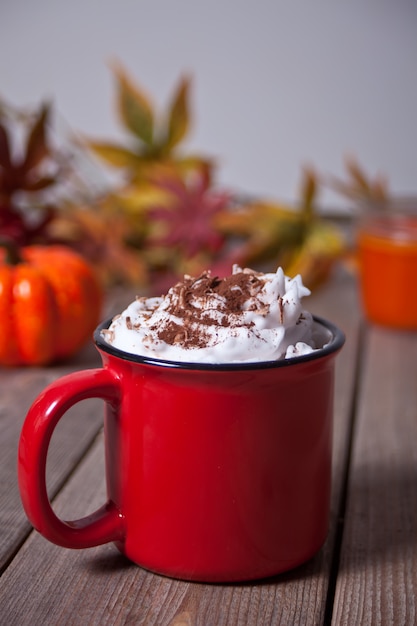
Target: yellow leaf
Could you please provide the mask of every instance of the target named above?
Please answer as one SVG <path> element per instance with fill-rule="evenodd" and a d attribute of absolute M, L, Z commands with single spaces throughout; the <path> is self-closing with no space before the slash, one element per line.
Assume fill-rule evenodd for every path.
<path fill-rule="evenodd" d="M 317 220 L 312 224 L 306 237 L 302 244 L 294 250 L 292 255 L 284 267 L 285 273 L 292 277 L 298 274 L 301 274 L 304 284 L 310 288 L 314 288 L 326 280 L 335 262 L 343 255 L 346 250 L 346 243 L 339 229 L 333 225 L 322 220 Z"/>
<path fill-rule="evenodd" d="M 215 160 L 196 155 L 188 155 L 188 156 L 177 158 L 175 160 L 175 167 L 177 172 L 184 176 L 191 173 L 196 172 L 200 172 L 207 175 L 211 177 L 213 176 L 213 171 L 216 165 Z"/>
<path fill-rule="evenodd" d="M 298 229 L 301 225 L 302 221 L 300 212 L 292 210 L 280 205 L 266 202 L 255 202 L 240 207 L 227 213 L 223 213 L 218 216 L 217 221 L 219 227 L 224 232 L 231 235 L 246 236 L 257 239 L 261 236 L 268 240 L 275 240 L 276 236 L 280 237 L 282 230 L 293 229 Z"/>
<path fill-rule="evenodd" d="M 303 216 L 301 212 L 289 208 L 284 205 L 277 204 L 270 202 L 254 202 L 227 213 L 220 214 L 216 220 L 216 224 L 221 231 L 233 237 L 244 238 L 244 243 L 241 248 L 241 253 L 246 263 L 258 263 L 270 259 L 277 259 L 277 254 L 281 254 L 289 248 L 299 245 L 303 238 L 304 228 Z"/>
<path fill-rule="evenodd" d="M 148 98 L 128 76 L 124 70 L 119 64 L 113 67 L 116 78 L 117 94 L 117 107 L 120 118 L 126 128 L 142 141 L 149 146 L 153 146 L 154 124 L 154 115 L 152 106 Z"/>
<path fill-rule="evenodd" d="M 136 166 L 139 160 L 136 154 L 127 149 L 112 143 L 88 141 L 86 144 L 88 148 L 92 150 L 96 155 L 108 164 L 118 168 L 132 168 L 132 166 Z"/>
<path fill-rule="evenodd" d="M 152 206 L 161 205 L 167 205 L 172 203 L 172 198 L 167 192 L 156 185 L 144 182 L 139 185 L 129 185 L 119 190 L 117 194 L 113 194 L 109 201 L 126 212 L 133 214 L 137 214 Z"/>

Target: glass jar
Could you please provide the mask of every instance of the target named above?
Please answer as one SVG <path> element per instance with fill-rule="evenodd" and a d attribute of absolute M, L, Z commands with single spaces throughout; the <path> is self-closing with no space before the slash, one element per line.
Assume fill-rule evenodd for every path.
<path fill-rule="evenodd" d="M 358 222 L 357 235 L 360 286 L 364 312 L 369 321 L 389 327 L 405 329 L 417 329 L 417 200 L 410 202 L 400 201 L 396 203 L 386 204 L 381 208 L 367 207 Z"/>

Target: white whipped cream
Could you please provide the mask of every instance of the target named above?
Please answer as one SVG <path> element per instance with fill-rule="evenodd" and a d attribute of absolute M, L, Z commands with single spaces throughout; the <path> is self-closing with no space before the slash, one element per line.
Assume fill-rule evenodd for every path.
<path fill-rule="evenodd" d="M 233 363 L 273 361 L 305 354 L 323 346 L 325 339 L 319 338 L 317 346 L 314 334 L 312 315 L 301 307 L 301 298 L 310 294 L 299 275 L 292 279 L 286 277 L 280 267 L 276 273 L 260 273 L 234 266 L 231 276 L 222 279 L 214 278 L 208 272 L 195 279 L 185 275 L 184 281 L 171 288 L 165 297 L 137 298 L 119 315 L 114 318 L 108 330 L 102 331 L 106 341 L 114 347 L 126 352 L 165 360 L 196 363 Z"/>

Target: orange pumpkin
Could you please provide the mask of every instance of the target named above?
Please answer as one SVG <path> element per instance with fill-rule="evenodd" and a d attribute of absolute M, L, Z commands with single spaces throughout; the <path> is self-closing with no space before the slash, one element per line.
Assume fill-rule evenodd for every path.
<path fill-rule="evenodd" d="M 88 262 L 75 252 L 64 246 L 28 246 L 19 252 L 19 259 L 15 259 L 12 264 L 7 257 L 6 251 L 0 252 L 0 365 L 42 365 L 69 357 L 78 351 L 90 336 L 100 318 L 102 299 L 102 289 L 93 269 Z"/>

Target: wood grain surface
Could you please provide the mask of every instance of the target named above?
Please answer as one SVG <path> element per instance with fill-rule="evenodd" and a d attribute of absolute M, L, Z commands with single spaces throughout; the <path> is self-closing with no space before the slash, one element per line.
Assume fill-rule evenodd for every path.
<path fill-rule="evenodd" d="M 346 520 L 340 569 L 337 581 L 334 624 L 391 624 L 408 626 L 417 623 L 417 337 L 416 333 L 398 332 L 369 327 L 360 384 L 352 462 L 350 470 Z"/>
<path fill-rule="evenodd" d="M 0 625 L 62 625 L 233 626 L 255 626 L 339 624 L 416 624 L 417 558 L 417 452 L 417 335 L 365 327 L 361 320 L 355 280 L 342 271 L 305 303 L 312 312 L 330 319 L 345 330 L 347 341 L 337 360 L 334 421 L 333 482 L 330 533 L 324 546 L 314 558 L 294 571 L 267 580 L 238 585 L 198 584 L 168 579 L 146 571 L 127 561 L 112 544 L 75 552 L 52 545 L 31 529 L 21 508 L 16 481 L 16 447 L 23 418 L 34 397 L 50 381 L 69 371 L 98 365 L 94 347 L 87 348 L 74 362 L 61 367 L 0 372 L 0 553 L 3 573 L 0 582 Z M 64 518 L 74 518 L 90 512 L 105 501 L 103 445 L 101 427 L 102 403 L 89 401 L 76 406 L 55 435 L 48 464 L 49 487 L 55 511 Z M 116 313 L 124 296 L 119 293 L 109 299 L 108 310 Z"/>

